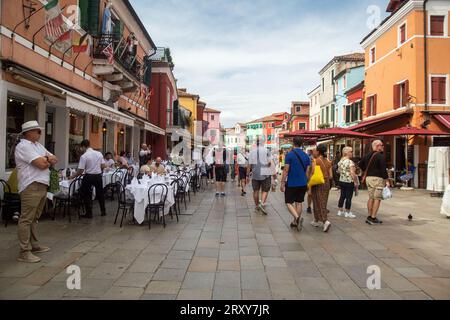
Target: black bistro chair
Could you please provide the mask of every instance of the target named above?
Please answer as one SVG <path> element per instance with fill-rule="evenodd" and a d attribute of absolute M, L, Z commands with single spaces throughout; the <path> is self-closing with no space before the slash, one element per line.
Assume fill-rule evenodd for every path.
<path fill-rule="evenodd" d="M 126 184 L 125 182 L 127 178 L 127 173 L 124 172 L 123 169 L 117 169 L 113 174 L 111 178 L 111 183 L 109 187 L 111 194 L 111 200 L 115 200 L 114 199 L 115 194 L 119 195 L 120 189 L 119 184 L 125 185 Z"/>
<path fill-rule="evenodd" d="M 175 203 L 170 210 L 170 213 L 173 220 L 173 213 L 174 211 L 177 219 L 177 222 L 179 222 L 179 216 L 180 208 L 178 196 L 178 190 L 179 182 L 177 178 L 170 183 L 171 188 L 172 186 L 173 195 L 175 202 Z"/>
<path fill-rule="evenodd" d="M 61 212 L 61 208 L 63 213 L 64 218 L 67 214 L 69 218 L 69 222 L 72 222 L 71 215 L 71 208 L 77 208 L 77 211 L 79 218 L 84 210 L 84 206 L 81 191 L 81 187 L 83 176 L 79 176 L 70 183 L 68 193 L 59 193 L 53 196 L 54 205 L 54 209 L 53 220 L 56 218 L 56 214 Z"/>
<path fill-rule="evenodd" d="M 155 184 L 150 187 L 148 192 L 149 204 L 146 209 L 149 225 L 149 230 L 151 227 L 151 214 L 153 213 L 155 218 L 157 217 L 159 223 L 160 219 L 160 213 L 162 214 L 163 226 L 166 227 L 164 207 L 168 194 L 168 189 L 167 185 L 163 184 Z M 155 200 L 159 199 L 159 201 Z"/>
<path fill-rule="evenodd" d="M 114 223 L 114 225 L 116 225 L 119 214 L 122 209 L 122 214 L 120 226 L 122 229 L 124 217 L 129 213 L 133 213 L 134 211 L 134 206 L 135 202 L 132 198 L 127 198 L 126 194 L 127 195 L 125 187 L 125 186 L 121 184 L 123 183 L 117 182 L 118 190 L 118 207 Z"/>
<path fill-rule="evenodd" d="M 2 214 L 2 217 L 5 222 L 5 228 L 7 227 L 8 221 L 12 219 L 13 214 L 16 212 L 21 212 L 21 206 L 20 195 L 18 194 L 11 193 L 11 188 L 8 183 L 4 180 L 0 180 L 1 193 L 2 197 L 0 199 L 0 210 Z"/>

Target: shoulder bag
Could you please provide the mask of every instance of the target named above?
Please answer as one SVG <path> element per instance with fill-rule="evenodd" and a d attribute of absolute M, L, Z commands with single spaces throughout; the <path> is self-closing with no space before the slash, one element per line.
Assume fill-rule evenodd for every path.
<path fill-rule="evenodd" d="M 376 155 L 379 153 L 377 152 L 375 152 L 370 159 L 363 176 L 361 180 L 361 183 L 364 184 L 366 183 L 366 179 L 368 174 L 368 171 L 374 160 Z"/>

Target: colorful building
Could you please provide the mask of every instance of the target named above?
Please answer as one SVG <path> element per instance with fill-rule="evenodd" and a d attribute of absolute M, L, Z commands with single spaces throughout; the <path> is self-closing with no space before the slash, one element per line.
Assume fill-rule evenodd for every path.
<path fill-rule="evenodd" d="M 146 131 L 163 134 L 163 129 L 149 122 L 150 93 L 152 76 L 150 55 L 156 51 L 156 46 L 128 0 L 115 1 L 107 5 L 107 0 L 80 1 L 66 0 L 60 5 L 55 1 L 56 6 L 42 7 L 47 1 L 40 0 L 29 2 L 30 6 L 25 6 L 22 1 L 6 0 L 1 1 L 1 38 L 0 57 L 1 61 L 0 102 L 0 173 L 2 177 L 14 168 L 14 144 L 21 130 L 21 123 L 36 119 L 44 128 L 41 143 L 59 158 L 58 168 L 76 167 L 80 156 L 79 144 L 84 139 L 90 139 L 93 148 L 104 152 L 109 151 L 117 154 L 122 151 L 128 151 L 137 156 L 140 144 L 146 140 Z M 63 5 L 67 7 L 79 5 L 81 11 L 77 23 L 82 27 L 73 29 L 73 22 L 68 18 L 72 13 L 62 10 Z M 46 19 L 51 15 L 56 17 L 59 25 L 58 34 L 47 33 L 49 29 L 44 27 Z"/>
<path fill-rule="evenodd" d="M 313 89 L 310 93 L 309 91 L 308 96 L 310 103 L 310 130 L 313 131 L 319 130 L 319 126 L 321 123 L 321 110 L 320 99 L 321 87 L 320 85 Z"/>
<path fill-rule="evenodd" d="M 197 106 L 200 99 L 200 96 L 196 94 L 187 93 L 187 89 L 183 88 L 182 89 L 178 89 L 179 103 L 182 107 L 189 111 L 190 115 L 186 121 L 189 132 L 191 136 L 191 146 L 195 145 L 194 144 L 194 136 L 198 133 L 197 114 Z"/>
<path fill-rule="evenodd" d="M 310 102 L 292 102 L 291 106 L 290 125 L 290 131 L 293 132 L 301 130 L 310 130 Z"/>
<path fill-rule="evenodd" d="M 237 123 L 233 128 L 229 128 L 225 129 L 226 131 L 225 140 L 224 138 L 225 146 L 229 149 L 236 149 L 245 150 L 246 146 L 246 126 L 245 124 Z"/>
<path fill-rule="evenodd" d="M 213 145 L 218 145 L 221 141 L 222 130 L 220 122 L 220 117 L 221 111 L 211 108 L 204 108 L 203 119 L 207 124 L 206 131 L 204 134 L 205 138 Z"/>
<path fill-rule="evenodd" d="M 365 51 L 365 94 L 364 121 L 352 129 L 374 134 L 408 125 L 450 131 L 448 124 L 450 101 L 450 45 L 449 28 L 450 2 L 437 0 L 423 1 L 393 0 L 389 2 L 387 10 L 390 14 L 379 27 L 366 36 L 361 43 Z M 409 143 L 409 158 L 418 171 L 415 177 L 415 186 L 426 187 L 426 163 L 428 159 L 428 147 L 435 145 L 450 145 L 449 139 L 444 137 L 417 137 Z M 405 169 L 405 141 L 400 137 L 385 137 L 385 149 L 389 164 L 400 170 Z"/>
<path fill-rule="evenodd" d="M 327 126 L 333 127 L 337 125 L 336 115 L 339 111 L 336 106 L 337 104 L 337 91 L 336 76 L 348 69 L 364 65 L 364 53 L 350 53 L 352 54 L 343 55 L 334 57 L 319 73 L 321 79 L 320 96 L 320 127 Z"/>

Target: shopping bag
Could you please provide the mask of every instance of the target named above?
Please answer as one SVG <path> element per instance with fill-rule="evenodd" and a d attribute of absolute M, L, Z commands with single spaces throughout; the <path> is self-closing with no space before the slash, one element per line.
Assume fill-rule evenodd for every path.
<path fill-rule="evenodd" d="M 382 194 L 383 200 L 387 200 L 392 198 L 393 196 L 391 191 L 389 187 L 385 187 Z"/>
<path fill-rule="evenodd" d="M 441 209 L 441 214 L 449 218 L 450 218 L 450 185 L 448 185 L 446 190 L 444 194 Z"/>

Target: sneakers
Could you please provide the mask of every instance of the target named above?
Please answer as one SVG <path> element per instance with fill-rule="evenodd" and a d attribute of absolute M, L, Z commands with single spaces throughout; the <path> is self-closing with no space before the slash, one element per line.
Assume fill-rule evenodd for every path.
<path fill-rule="evenodd" d="M 303 229 L 304 219 L 305 218 L 301 217 L 298 222 L 297 228 L 300 233 Z"/>
<path fill-rule="evenodd" d="M 50 248 L 49 247 L 41 246 L 40 247 L 34 248 L 32 249 L 32 253 L 42 253 L 49 252 L 50 250 Z"/>
<path fill-rule="evenodd" d="M 218 192 L 216 192 L 215 196 L 218 197 L 220 196 L 220 193 Z"/>
<path fill-rule="evenodd" d="M 340 210 L 339 210 L 337 214 L 340 218 L 342 216 L 346 213 L 344 211 Z"/>
<path fill-rule="evenodd" d="M 331 223 L 328 221 L 327 221 L 324 223 L 323 230 L 326 234 L 329 230 L 331 226 Z"/>
<path fill-rule="evenodd" d="M 223 192 L 219 195 L 221 195 L 221 197 L 225 197 L 227 195 Z"/>
<path fill-rule="evenodd" d="M 20 218 L 20 214 L 19 212 L 15 212 L 12 218 L 12 219 L 14 222 L 18 222 L 19 218 Z"/>
<path fill-rule="evenodd" d="M 372 225 L 381 225 L 383 222 L 377 218 L 373 218 L 370 216 L 369 216 L 366 221 L 367 224 Z"/>
<path fill-rule="evenodd" d="M 345 218 L 349 218 L 354 219 L 356 218 L 356 214 L 355 216 L 352 212 L 346 212 L 345 214 Z"/>
<path fill-rule="evenodd" d="M 322 226 L 323 225 L 319 222 L 313 221 L 311 223 L 312 226 L 317 228 Z"/>
<path fill-rule="evenodd" d="M 260 203 L 259 206 L 259 208 L 264 215 L 267 215 L 268 214 L 266 210 L 266 204 Z"/>
<path fill-rule="evenodd" d="M 30 263 L 37 263 L 41 261 L 41 258 L 40 258 L 36 256 L 32 253 L 28 251 L 26 252 L 24 252 L 20 253 L 18 259 L 17 257 L 17 261 L 21 262 Z"/>

